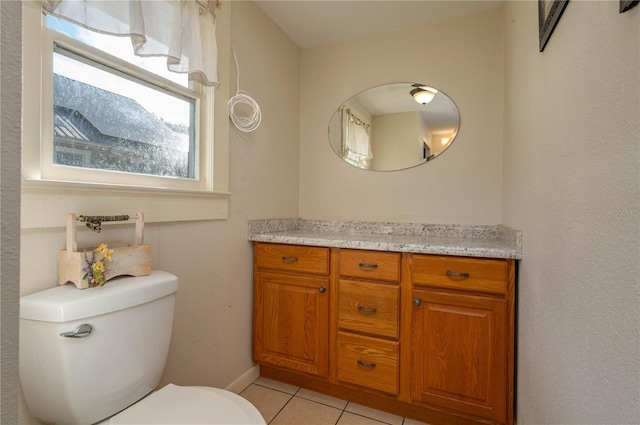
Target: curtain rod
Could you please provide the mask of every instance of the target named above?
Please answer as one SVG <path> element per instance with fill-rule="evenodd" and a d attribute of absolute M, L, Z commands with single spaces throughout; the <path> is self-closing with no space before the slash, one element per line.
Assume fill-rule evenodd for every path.
<path fill-rule="evenodd" d="M 347 109 L 346 112 L 349 117 L 354 120 L 355 120 L 356 124 L 359 125 L 364 126 L 368 128 L 370 125 L 370 124 L 361 119 L 353 113 L 352 114 L 351 109 Z"/>

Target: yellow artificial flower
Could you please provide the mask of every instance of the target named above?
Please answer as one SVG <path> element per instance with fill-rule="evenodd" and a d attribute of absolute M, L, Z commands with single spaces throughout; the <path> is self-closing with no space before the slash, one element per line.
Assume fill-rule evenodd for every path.
<path fill-rule="evenodd" d="M 112 256 L 113 250 L 107 248 L 109 247 L 105 244 L 100 244 L 96 250 L 97 251 L 98 251 L 103 255 L 104 259 L 108 260 L 110 262 L 112 261 L 111 254 Z"/>
<path fill-rule="evenodd" d="M 87 258 L 85 251 L 85 258 L 87 262 L 86 274 L 84 275 L 83 279 L 87 279 L 90 287 L 97 286 L 102 286 L 106 283 L 105 274 L 106 273 L 105 260 L 112 261 L 112 256 L 113 250 L 108 248 L 107 244 L 100 244 L 94 251 L 93 257 L 91 261 Z M 95 258 L 96 257 L 95 253 L 99 253 L 102 257 L 102 259 L 96 261 Z"/>

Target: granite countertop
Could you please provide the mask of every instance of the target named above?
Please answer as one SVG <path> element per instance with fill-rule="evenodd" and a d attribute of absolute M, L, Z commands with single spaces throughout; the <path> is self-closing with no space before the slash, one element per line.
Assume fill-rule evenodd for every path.
<path fill-rule="evenodd" d="M 493 258 L 522 259 L 522 232 L 502 225 L 442 225 L 381 222 L 333 221 L 296 219 L 277 219 L 273 220 L 249 220 L 248 239 L 252 241 L 373 250 Z"/>

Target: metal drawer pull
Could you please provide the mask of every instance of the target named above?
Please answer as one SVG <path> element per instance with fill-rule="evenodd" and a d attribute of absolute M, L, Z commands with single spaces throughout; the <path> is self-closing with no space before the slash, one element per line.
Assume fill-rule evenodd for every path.
<path fill-rule="evenodd" d="M 361 268 L 370 269 L 375 269 L 379 266 L 376 264 L 371 264 L 363 263 L 359 263 L 359 267 Z"/>
<path fill-rule="evenodd" d="M 324 293 L 326 291 L 326 287 L 323 285 L 319 287 L 318 290 L 320 293 Z"/>
<path fill-rule="evenodd" d="M 357 364 L 362 367 L 367 368 L 375 368 L 376 366 L 376 364 L 374 363 L 365 363 L 360 360 L 357 360 Z"/>
<path fill-rule="evenodd" d="M 358 306 L 357 308 L 359 312 L 368 313 L 375 313 L 377 310 L 377 308 L 371 307 L 366 307 Z"/>
<path fill-rule="evenodd" d="M 423 303 L 422 302 L 421 298 L 417 297 L 413 299 L 415 300 L 413 301 L 415 306 L 419 306 Z"/>
<path fill-rule="evenodd" d="M 89 336 L 93 330 L 93 329 L 92 325 L 88 324 L 83 324 L 78 327 L 72 331 L 60 333 L 60 336 L 72 338 L 83 338 Z"/>
<path fill-rule="evenodd" d="M 298 258 L 296 257 L 291 257 L 283 256 L 282 259 L 283 261 L 288 262 L 294 262 L 298 260 Z"/>
<path fill-rule="evenodd" d="M 468 278 L 470 276 L 469 273 L 456 272 L 450 271 L 446 271 L 446 274 L 447 276 L 456 277 Z"/>

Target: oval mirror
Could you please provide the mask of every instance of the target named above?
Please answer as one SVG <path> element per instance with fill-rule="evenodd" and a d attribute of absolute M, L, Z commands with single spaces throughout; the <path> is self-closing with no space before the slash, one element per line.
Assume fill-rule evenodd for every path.
<path fill-rule="evenodd" d="M 332 115 L 329 125 L 329 138 L 331 146 L 338 156 L 348 163 L 359 168 L 378 171 L 389 171 L 405 169 L 422 164 L 433 159 L 449 147 L 458 133 L 460 118 L 458 109 L 452 100 L 442 92 L 428 85 L 417 83 L 392 83 L 378 86 L 359 93 L 346 101 Z"/>

